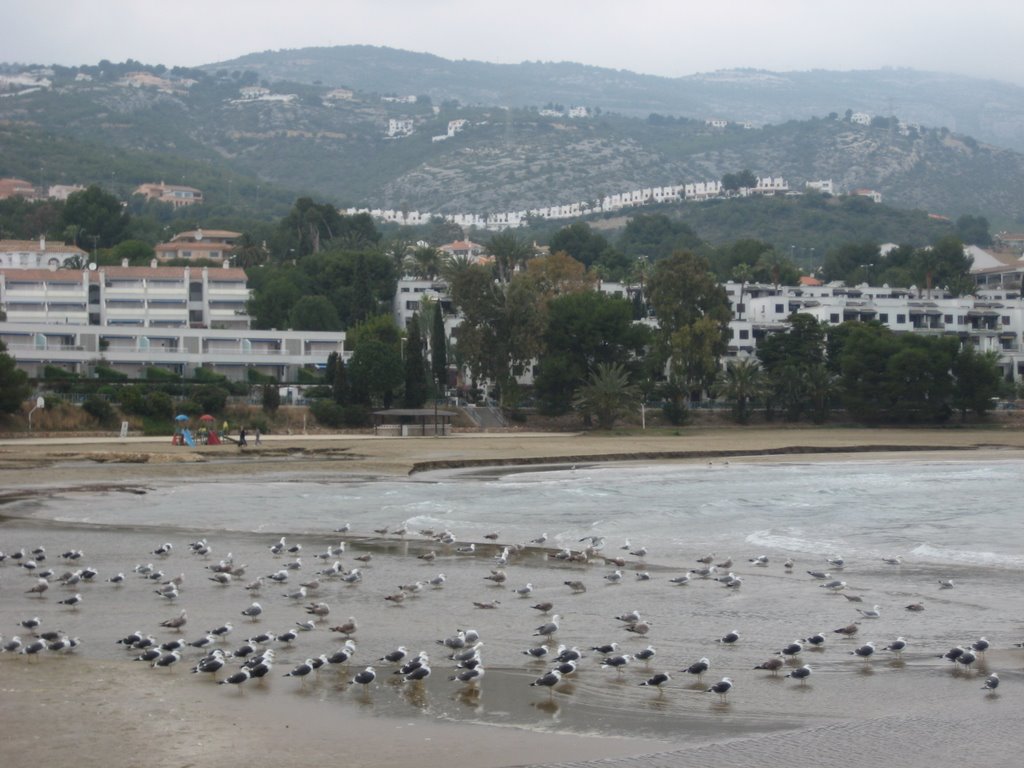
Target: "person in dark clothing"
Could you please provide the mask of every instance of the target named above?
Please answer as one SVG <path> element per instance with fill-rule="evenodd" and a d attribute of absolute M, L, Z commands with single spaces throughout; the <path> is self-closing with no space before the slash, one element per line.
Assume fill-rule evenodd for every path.
<path fill-rule="evenodd" d="M 241 446 L 247 446 L 246 437 L 246 430 L 243 426 L 239 432 L 238 444 L 241 448 Z"/>

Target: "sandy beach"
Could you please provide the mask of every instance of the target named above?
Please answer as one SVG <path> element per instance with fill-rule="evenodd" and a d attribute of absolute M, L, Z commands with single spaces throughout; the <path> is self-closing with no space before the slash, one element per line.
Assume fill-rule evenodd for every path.
<path fill-rule="evenodd" d="M 888 757 L 884 751 L 907 739 L 917 742 L 905 765 L 935 764 L 979 754 L 973 738 L 1014 737 L 1016 725 L 1008 701 L 972 695 L 966 703 L 948 693 L 978 687 L 983 677 L 954 680 L 922 657 L 869 674 L 843 675 L 852 712 L 818 708 L 810 695 L 795 695 L 787 709 L 774 713 L 768 694 L 747 694 L 746 706 L 719 708 L 687 680 L 676 698 L 645 696 L 632 712 L 617 711 L 615 695 L 584 676 L 569 704 L 560 696 L 553 700 L 525 685 L 541 667 L 499 668 L 488 678 L 485 697 L 512 690 L 509 716 L 477 710 L 480 702 L 453 692 L 447 681 L 430 681 L 428 701 L 409 693 L 361 696 L 331 678 L 303 687 L 277 678 L 272 685 L 285 699 L 252 689 L 241 692 L 198 682 L 187 670 L 151 670 L 105 649 L 102 653 L 33 659 L 13 654 L 0 655 L 0 714 L 4 727 L 0 758 L 7 765 L 32 760 L 94 766 L 241 764 L 269 759 L 284 765 L 333 758 L 355 766 L 546 765 L 747 765 L 763 760 L 810 766 L 838 759 L 853 740 L 867 742 L 857 765 L 875 765 Z M 375 438 L 363 436 L 265 436 L 261 447 L 222 446 L 185 450 L 158 439 L 0 439 L 0 501 L 9 505 L 38 495 L 74 498 L 75 492 L 118 489 L 143 493 L 154 484 L 337 477 L 359 478 L 420 476 L 443 471 L 506 471 L 509 467 L 540 464 L 591 466 L 606 462 L 679 462 L 832 461 L 864 456 L 897 462 L 925 457 L 1020 459 L 1024 454 L 1024 433 L 1015 428 L 930 430 L 816 429 L 684 429 L 677 435 L 460 434 L 446 438 Z M 397 584 L 427 542 L 359 541 L 361 551 L 374 553 L 375 576 Z M 25 577 L 6 564 L 0 571 L 1 632 L 6 639 L 16 632 L 9 618 L 31 615 L 33 603 L 21 593 Z M 921 707 L 907 717 L 903 700 L 869 700 L 870 688 L 896 670 L 905 670 L 920 690 Z M 55 537 L 67 531 L 22 517 L 5 517 L 0 505 L 0 551 L 28 543 L 42 532 Z M 402 621 L 449 626 L 428 608 L 392 611 L 359 642 L 383 648 Z M 107 605 L 112 638 L 147 615 L 129 601 Z M 551 566 L 539 550 L 522 562 L 521 580 L 551 578 Z M 540 711 L 550 723 L 544 729 L 513 727 L 518 707 Z M 1003 649 L 986 659 L 987 666 L 1020 670 L 1022 653 Z M 575 604 L 581 616 L 607 612 L 607 598 L 585 595 Z M 220 606 L 216 594 L 197 611 L 196 625 L 241 599 L 237 595 Z M 137 552 L 152 535 L 128 529 L 120 532 L 125 548 Z M 978 765 L 1012 765 L 1011 751 L 996 748 Z M 254 537 L 236 542 L 242 556 L 257 557 L 264 539 Z M 957 734 L 936 740 L 931 722 L 957 721 Z M 472 573 L 480 564 L 451 562 L 449 577 Z M 738 651 L 733 663 L 748 669 L 758 651 Z M 66 611 L 66 629 L 96 625 Z M 705 621 L 700 597 L 688 622 Z M 866 582 L 884 589 L 884 576 L 865 575 Z M 624 677 L 630 685 L 644 679 L 643 669 Z M 785 584 L 778 581 L 767 594 L 784 595 Z M 284 530 L 285 522 L 270 520 L 270 530 Z M 519 653 L 498 643 L 495 653 Z"/>

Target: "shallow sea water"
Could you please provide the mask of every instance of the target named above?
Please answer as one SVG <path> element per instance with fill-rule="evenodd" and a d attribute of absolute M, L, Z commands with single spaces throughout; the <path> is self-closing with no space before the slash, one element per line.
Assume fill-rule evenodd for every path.
<path fill-rule="evenodd" d="M 112 492 L 39 497 L 6 506 L 0 528 L 0 551 L 44 545 L 58 574 L 69 567 L 57 558 L 67 548 L 83 549 L 82 562 L 101 571 L 96 583 L 79 587 L 85 601 L 77 611 L 56 604 L 69 591 L 56 585 L 39 601 L 22 594 L 34 581 L 9 561 L 0 567 L 0 631 L 9 637 L 23 618 L 39 615 L 45 626 L 83 637 L 82 656 L 136 663 L 113 641 L 137 629 L 173 639 L 157 624 L 185 607 L 190 620 L 181 636 L 191 639 L 229 619 L 236 626 L 226 648 L 259 631 L 281 632 L 306 617 L 302 605 L 282 594 L 323 566 L 315 555 L 342 537 L 332 531 L 347 522 L 345 566 L 362 568 L 365 580 L 355 586 L 327 581 L 315 597 L 331 605 L 329 621 L 278 650 L 273 681 L 249 688 L 257 700 L 288 702 L 329 717 L 350 707 L 387 716 L 409 716 L 611 736 L 641 736 L 666 742 L 666 764 L 747 764 L 762 754 L 795 757 L 809 749 L 828 755 L 860 754 L 853 765 L 874 765 L 875 744 L 920 743 L 904 764 L 923 765 L 936 754 L 955 754 L 964 739 L 1005 738 L 1024 657 L 1011 645 L 1024 639 L 1017 582 L 1024 559 L 1024 534 L 1016 512 L 1023 466 L 1018 462 L 869 462 L 560 467 L 512 473 L 488 472 L 368 481 L 274 477 L 258 483 L 203 482 L 150 488 L 145 495 Z M 529 606 L 549 599 L 563 618 L 555 642 L 585 649 L 615 640 L 626 653 L 654 644 L 658 654 L 649 665 L 633 663 L 620 672 L 601 668 L 594 652 L 552 694 L 528 686 L 547 666 L 521 653 L 536 642 L 532 630 L 548 618 Z M 259 597 L 266 613 L 253 625 L 239 614 L 252 598 L 239 583 L 224 587 L 209 580 L 208 566 L 229 555 L 247 566 L 247 579 L 275 572 L 287 558 L 274 557 L 267 548 L 282 535 L 302 545 L 302 568 L 286 587 L 267 586 Z M 452 668 L 436 641 L 469 626 L 480 631 L 487 674 L 475 690 L 447 680 Z M 351 669 L 327 669 L 303 683 L 279 677 L 297 663 L 341 646 L 341 638 L 325 628 L 351 615 L 358 619 L 357 654 Z M 805 650 L 797 659 L 815 670 L 807 685 L 751 669 L 790 642 L 820 631 L 830 636 L 823 649 Z M 579 548 L 584 536 L 605 536 L 604 554 L 627 557 L 621 584 L 604 579 L 616 566 L 568 564 L 547 557 L 561 546 Z M 431 653 L 433 673 L 423 686 L 401 685 L 381 656 L 399 645 Z M 738 592 L 701 578 L 679 588 L 668 583 L 711 551 L 745 580 Z M 485 580 L 498 548 L 483 537 L 497 531 L 499 544 L 521 543 L 547 532 L 545 548 L 533 546 L 512 560 L 505 588 Z M 985 634 L 995 648 L 972 670 L 955 670 L 938 654 Z M 173 604 L 153 593 L 154 584 L 130 572 L 135 564 L 149 562 L 186 582 Z M 839 554 L 847 560 L 843 571 L 832 571 L 863 604 L 829 593 L 805 572 Z M 448 577 L 444 589 L 428 589 L 396 606 L 383 599 L 402 585 L 441 573 Z M 461 542 L 477 542 L 472 556 L 432 543 L 415 531 L 450 529 Z M 646 638 L 626 632 L 614 616 L 635 609 L 652 622 Z M 346 685 L 353 672 L 372 662 L 381 673 L 375 686 L 363 693 Z M 855 640 L 830 632 L 860 618 L 855 608 L 880 605 L 881 618 L 862 620 Z M 207 695 L 241 707 L 237 690 L 196 679 Z M 726 703 L 702 691 L 725 674 L 736 684 Z M 706 655 L 712 670 L 699 681 L 679 670 Z M 980 690 L 985 673 L 998 670 L 1004 683 L 994 698 Z M 673 675 L 662 692 L 638 685 L 656 670 Z M 901 659 L 880 649 L 899 634 L 911 643 Z M 213 551 L 205 560 L 188 553 L 188 542 L 207 537 Z M 880 650 L 865 664 L 849 653 L 870 639 Z M 650 551 L 641 559 L 619 550 L 625 539 Z M 162 560 L 149 553 L 165 541 L 174 543 L 174 554 Z M 385 525 L 410 529 L 403 538 L 372 533 Z M 735 628 L 742 641 L 728 648 L 714 641 Z M 102 581 L 119 570 L 130 577 L 122 588 Z M 573 595 L 565 580 L 584 581 L 587 592 Z M 478 610 L 473 601 L 501 601 L 496 610 Z M 524 599 L 511 590 L 530 582 L 535 590 Z M 431 549 L 439 556 L 429 565 L 415 556 Z M 768 554 L 768 567 L 753 566 L 749 557 Z M 921 614 L 903 610 L 912 601 L 926 604 Z M 939 589 L 939 578 L 953 578 L 954 590 Z M 899 567 L 882 563 L 882 556 L 904 558 Z M 991 765 L 1012 754 L 997 747 Z M 367 552 L 374 557 L 365 566 L 352 558 Z M 179 666 L 192 665 L 199 652 L 189 652 Z M 949 721 L 959 721 L 957 736 L 948 734 Z M 781 566 L 788 556 L 797 562 L 791 572 Z"/>

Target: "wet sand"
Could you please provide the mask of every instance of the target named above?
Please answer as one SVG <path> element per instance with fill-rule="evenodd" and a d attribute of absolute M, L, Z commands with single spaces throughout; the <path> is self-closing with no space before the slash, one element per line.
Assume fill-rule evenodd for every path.
<path fill-rule="evenodd" d="M 363 694 L 344 684 L 352 671 L 327 670 L 304 684 L 279 677 L 294 664 L 341 643 L 323 628 L 281 650 L 271 683 L 240 692 L 187 673 L 195 653 L 170 672 L 130 662 L 113 640 L 138 628 L 161 635 L 154 619 L 175 616 L 179 606 L 161 603 L 138 577 L 118 592 L 106 584 L 90 584 L 80 612 L 56 606 L 60 588 L 39 602 L 22 594 L 26 576 L 9 566 L 0 567 L 0 629 L 7 638 L 29 614 L 88 638 L 88 647 L 70 657 L 0 656 L 0 761 L 73 762 L 82 766 L 244 764 L 267 758 L 286 764 L 328 758 L 359 766 L 582 764 L 665 766 L 778 764 L 874 766 L 901 754 L 901 765 L 969 764 L 1016 765 L 1016 704 L 1024 652 L 1002 649 L 985 659 L 982 669 L 999 669 L 1005 685 L 992 697 L 979 690 L 983 674 L 956 674 L 929 649 L 861 665 L 847 654 L 857 641 L 837 640 L 826 652 L 805 658 L 819 669 L 807 686 L 749 671 L 769 644 L 790 641 L 795 582 L 779 568 L 745 571 L 750 583 L 736 596 L 712 582 L 672 589 L 662 580 L 603 588 L 604 568 L 553 563 L 534 550 L 517 563 L 514 580 L 544 585 L 528 600 L 482 586 L 492 551 L 427 566 L 415 557 L 431 546 L 425 541 L 386 540 L 358 531 L 350 550 L 374 554 L 366 583 L 349 591 L 334 585 L 324 590 L 336 617 L 367 616 L 358 634 L 360 667 L 401 640 L 416 650 L 470 622 L 484 633 L 489 672 L 477 695 L 447 681 L 451 663 L 435 656 L 435 673 L 420 691 L 385 680 Z M 895 461 L 916 456 L 906 450 L 930 447 L 954 455 L 1020 457 L 1024 442 L 1019 431 L 952 430 L 722 430 L 657 438 L 527 435 L 408 439 L 265 439 L 263 449 L 211 448 L 190 452 L 151 442 L 64 444 L 0 443 L 0 495 L 9 499 L 76 488 L 136 486 L 193 478 L 398 475 L 479 460 L 501 466 L 521 461 L 586 462 L 631 455 L 653 460 L 713 461 L 745 452 L 884 449 Z M 638 604 L 660 619 L 650 638 L 664 661 L 619 673 L 600 669 L 593 658 L 552 697 L 527 685 L 545 667 L 520 654 L 532 642 L 529 629 L 545 619 L 528 606 L 540 599 L 552 599 L 572 617 L 558 639 L 572 646 L 612 639 L 635 651 L 647 641 L 623 632 L 610 616 Z M 141 560 L 160 534 L 144 530 L 86 530 L 29 518 L 5 520 L 0 527 L 0 549 L 45 543 L 50 552 L 84 538 L 104 573 Z M 188 639 L 249 603 L 238 585 L 225 590 L 203 580 L 206 563 L 176 552 L 165 567 L 188 573 Z M 715 652 L 715 670 L 700 683 L 675 670 L 701 653 L 741 612 L 763 623 L 765 640 Z M 967 595 L 963 607 L 916 616 L 915 634 L 935 640 L 950 631 L 968 637 L 981 629 Z M 232 648 L 250 631 L 281 631 L 304 614 L 269 587 L 266 616 L 253 626 L 237 621 Z M 894 585 L 885 571 L 861 573 L 861 586 L 901 601 L 937 575 L 925 568 Z M 449 574 L 443 595 L 429 593 L 381 611 L 383 595 L 409 580 L 428 577 L 440 569 Z M 264 536 L 249 535 L 230 542 L 239 560 L 253 562 L 254 573 L 271 572 Z M 830 626 L 804 621 L 808 632 L 841 625 L 853 612 L 840 596 L 821 596 L 814 608 Z M 700 691 L 728 672 L 744 677 L 726 704 Z M 650 671 L 664 668 L 675 677 L 663 696 L 637 685 Z M 593 588 L 573 597 L 561 581 L 584 576 Z M 499 610 L 475 610 L 471 601 L 499 598 Z M 995 610 L 1006 595 L 995 590 L 980 609 Z M 877 626 L 875 641 L 897 629 L 895 622 Z M 310 552 L 327 542 L 307 541 Z M 669 564 L 654 574 L 667 578 Z"/>

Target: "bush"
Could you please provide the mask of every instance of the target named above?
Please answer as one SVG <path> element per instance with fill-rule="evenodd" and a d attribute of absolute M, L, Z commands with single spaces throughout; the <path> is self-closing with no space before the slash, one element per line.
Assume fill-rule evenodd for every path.
<path fill-rule="evenodd" d="M 222 412 L 226 405 L 229 394 L 228 389 L 218 386 L 210 385 L 206 385 L 194 389 L 190 397 L 199 403 L 203 412 L 212 414 Z"/>
<path fill-rule="evenodd" d="M 107 366 L 96 365 L 95 370 L 96 378 L 102 381 L 124 381 L 128 379 L 128 375 Z"/>
<path fill-rule="evenodd" d="M 344 414 L 344 422 L 346 426 L 357 428 L 360 427 L 368 426 L 370 422 L 370 410 L 366 406 L 358 404 L 343 406 Z"/>
<path fill-rule="evenodd" d="M 309 409 L 319 423 L 325 426 L 334 427 L 338 427 L 343 426 L 346 422 L 346 408 L 335 403 L 331 400 L 327 399 L 322 399 L 311 402 Z"/>
<path fill-rule="evenodd" d="M 154 366 L 150 366 L 145 368 L 145 379 L 148 381 L 166 382 L 171 381 L 180 381 L 181 377 L 177 374 L 166 369 Z"/>
<path fill-rule="evenodd" d="M 324 384 L 324 375 L 316 370 L 304 368 L 299 368 L 298 373 L 297 380 L 299 384 L 307 385 Z"/>
<path fill-rule="evenodd" d="M 111 423 L 115 417 L 115 412 L 113 407 L 106 399 L 91 394 L 83 403 L 82 408 L 95 419 L 99 424 L 103 425 Z"/>
<path fill-rule="evenodd" d="M 192 378 L 196 383 L 211 384 L 222 384 L 226 383 L 227 379 L 224 375 L 219 374 L 208 368 L 197 368 L 194 372 Z"/>

